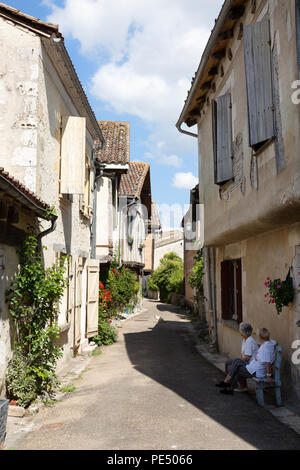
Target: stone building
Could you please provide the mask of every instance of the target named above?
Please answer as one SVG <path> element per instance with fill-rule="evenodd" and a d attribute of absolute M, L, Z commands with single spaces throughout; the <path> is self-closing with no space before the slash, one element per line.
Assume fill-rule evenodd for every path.
<path fill-rule="evenodd" d="M 284 349 L 283 386 L 299 399 L 300 366 L 292 360 L 294 342 L 300 339 L 299 319 L 300 249 L 300 214 L 299 103 L 298 96 L 300 61 L 300 2 L 296 0 L 226 0 L 212 31 L 177 124 L 178 130 L 197 138 L 199 151 L 199 201 L 204 207 L 201 219 L 205 252 L 205 281 L 206 311 L 214 326 L 212 341 L 221 352 L 233 357 L 239 355 L 241 340 L 237 325 L 242 321 L 251 322 L 256 333 L 258 328 L 267 327 Z M 266 278 L 284 280 L 290 274 L 293 279 L 295 294 L 294 300 L 278 315 L 273 303 L 268 303 Z M 196 131 L 181 128 L 184 123 L 189 127 L 197 126 Z"/>
<path fill-rule="evenodd" d="M 59 366 L 63 365 L 68 359 L 88 345 L 88 339 L 97 332 L 98 320 L 98 283 L 99 261 L 93 259 L 94 232 L 96 207 L 95 188 L 94 184 L 96 171 L 94 141 L 100 141 L 102 146 L 104 141 L 101 131 L 65 46 L 63 38 L 56 25 L 46 23 L 10 7 L 0 4 L 0 45 L 1 53 L 0 76 L 0 164 L 53 209 L 57 215 L 56 228 L 42 241 L 47 249 L 44 253 L 45 265 L 51 265 L 62 254 L 69 254 L 71 261 L 67 275 L 69 283 L 61 303 L 59 322 L 61 329 L 61 342 L 64 346 L 64 354 Z M 41 223 L 41 231 L 49 225 Z"/>
<path fill-rule="evenodd" d="M 148 163 L 138 162 L 129 162 L 129 171 L 121 176 L 119 206 L 120 228 L 120 257 L 121 263 L 135 270 L 141 278 L 143 270 L 145 266 L 145 257 L 146 239 L 148 231 L 148 222 L 151 217 L 152 204 L 151 197 L 151 190 L 150 167 Z"/>
<path fill-rule="evenodd" d="M 96 178 L 97 192 L 97 207 L 95 237 L 95 250 L 96 258 L 100 261 L 101 265 L 100 274 L 103 281 L 104 281 L 111 263 L 114 253 L 118 252 L 120 245 L 120 227 L 119 206 L 120 184 L 122 175 L 128 172 L 130 159 L 130 124 L 126 122 L 100 121 L 99 124 L 105 143 L 102 149 L 96 152 L 96 161 L 99 169 L 99 173 Z M 101 146 L 101 141 L 96 143 Z"/>

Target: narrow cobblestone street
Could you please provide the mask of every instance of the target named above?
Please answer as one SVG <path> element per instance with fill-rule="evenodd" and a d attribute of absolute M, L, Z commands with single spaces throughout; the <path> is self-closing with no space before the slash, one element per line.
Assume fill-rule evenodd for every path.
<path fill-rule="evenodd" d="M 76 382 L 76 390 L 66 396 L 52 408 L 43 409 L 33 420 L 31 429 L 18 444 L 17 450 L 33 449 L 38 450 L 87 450 L 129 450 L 224 449 L 300 449 L 300 439 L 297 434 L 285 427 L 266 411 L 258 407 L 255 401 L 245 393 L 232 396 L 221 396 L 214 384 L 223 375 L 196 352 L 190 334 L 190 324 L 178 308 L 145 299 L 143 312 L 125 322 L 120 330 L 117 343 L 104 349 L 102 355 L 92 357 L 88 368 Z M 158 317 L 162 317 L 164 321 L 158 321 Z"/>

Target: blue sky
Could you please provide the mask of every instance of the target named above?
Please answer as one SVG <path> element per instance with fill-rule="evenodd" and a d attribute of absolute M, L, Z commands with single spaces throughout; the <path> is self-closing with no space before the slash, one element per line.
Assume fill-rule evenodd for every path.
<path fill-rule="evenodd" d="M 112 120 L 129 121 L 131 128 L 131 161 L 149 161 L 151 168 L 152 198 L 161 208 L 174 205 L 180 206 L 184 213 L 184 207 L 189 201 L 189 189 L 197 183 L 198 172 L 197 153 L 197 140 L 179 133 L 175 127 L 190 85 L 191 79 L 198 67 L 203 50 L 222 4 L 221 0 L 147 0 L 35 0 L 6 0 L 7 4 L 46 21 L 58 23 L 65 40 L 66 46 L 98 120 Z M 181 219 L 181 212 L 178 208 L 172 225 L 178 225 Z"/>

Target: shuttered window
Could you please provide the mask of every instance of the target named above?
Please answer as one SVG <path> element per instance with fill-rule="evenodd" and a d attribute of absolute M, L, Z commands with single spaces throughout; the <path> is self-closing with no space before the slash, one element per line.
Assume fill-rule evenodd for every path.
<path fill-rule="evenodd" d="M 226 94 L 217 98 L 217 100 L 212 102 L 212 115 L 213 137 L 214 159 L 214 172 L 215 184 L 223 184 L 232 179 L 233 175 L 233 157 L 232 117 L 231 94 Z"/>
<path fill-rule="evenodd" d="M 272 68 L 271 49 L 270 24 L 269 19 L 247 25 L 244 29 L 244 52 L 247 93 L 248 115 L 249 137 L 249 146 L 256 150 L 265 142 L 276 136 L 275 127 Z"/>
<path fill-rule="evenodd" d="M 241 259 L 236 260 L 226 260 L 221 263 L 221 296 L 222 314 L 222 318 L 226 320 L 233 320 L 238 322 L 236 323 L 242 323 L 242 268 Z"/>

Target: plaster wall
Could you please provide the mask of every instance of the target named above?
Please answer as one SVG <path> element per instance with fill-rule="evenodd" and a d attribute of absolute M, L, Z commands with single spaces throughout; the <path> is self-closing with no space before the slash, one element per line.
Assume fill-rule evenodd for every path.
<path fill-rule="evenodd" d="M 43 245 L 48 249 L 44 251 L 45 266 L 48 266 L 55 262 L 56 252 L 72 254 L 72 269 L 74 270 L 80 256 L 87 259 L 91 257 L 93 210 L 87 216 L 83 216 L 83 196 L 78 194 L 62 196 L 59 190 L 61 138 L 61 116 L 79 116 L 77 109 L 42 44 L 39 36 L 0 18 L 0 50 L 1 54 L 0 75 L 0 165 L 21 181 L 44 201 L 54 208 L 58 217 L 55 231 L 43 238 Z M 86 154 L 91 168 L 90 177 L 90 207 L 94 208 L 94 169 L 92 159 L 93 138 L 86 127 Z M 62 364 L 73 355 L 73 317 L 71 324 L 64 332 L 63 343 L 65 347 L 63 359 L 59 362 Z M 41 221 L 40 226 L 41 231 L 49 228 L 49 222 Z M 85 331 L 85 313 L 81 312 L 82 331 Z M 58 318 L 63 327 L 65 316 L 63 312 Z M 84 285 L 82 285 L 82 295 L 86 294 Z"/>

